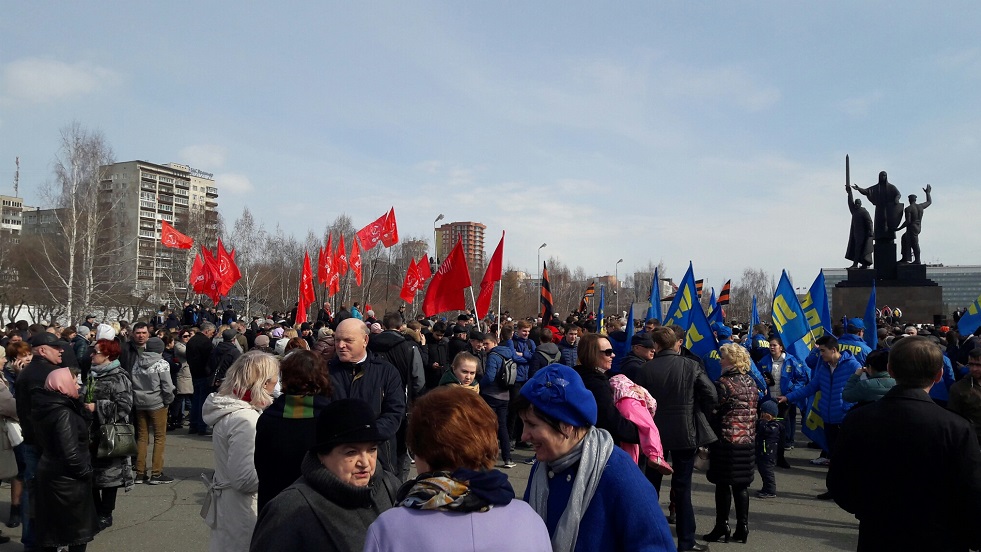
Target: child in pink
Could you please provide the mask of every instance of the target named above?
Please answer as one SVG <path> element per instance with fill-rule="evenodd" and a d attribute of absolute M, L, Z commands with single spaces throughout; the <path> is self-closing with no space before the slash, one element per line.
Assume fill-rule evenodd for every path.
<path fill-rule="evenodd" d="M 664 475 L 669 475 L 674 472 L 672 468 L 664 459 L 660 436 L 659 432 L 653 420 L 657 406 L 656 401 L 645 388 L 637 385 L 621 373 L 610 378 L 610 383 L 615 403 L 620 414 L 635 424 L 639 430 L 640 446 L 630 443 L 620 443 L 621 448 L 630 454 L 635 462 L 639 462 L 639 451 L 642 447 L 649 463 Z"/>

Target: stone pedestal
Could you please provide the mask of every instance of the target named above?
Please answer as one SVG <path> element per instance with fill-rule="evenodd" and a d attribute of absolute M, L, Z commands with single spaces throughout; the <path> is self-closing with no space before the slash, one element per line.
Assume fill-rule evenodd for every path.
<path fill-rule="evenodd" d="M 885 305 L 895 308 L 899 307 L 903 313 L 902 321 L 914 323 L 933 323 L 937 315 L 943 315 L 944 310 L 943 305 L 942 288 L 935 284 L 931 286 L 887 286 L 877 281 L 876 288 L 877 307 L 881 309 Z M 844 316 L 861 318 L 865 312 L 872 286 L 860 286 L 836 287 L 832 290 L 832 311 L 838 321 Z"/>
<path fill-rule="evenodd" d="M 873 257 L 875 270 L 879 280 L 892 280 L 897 279 L 896 265 L 897 261 L 897 255 L 894 237 L 886 239 L 877 239 L 874 244 Z"/>

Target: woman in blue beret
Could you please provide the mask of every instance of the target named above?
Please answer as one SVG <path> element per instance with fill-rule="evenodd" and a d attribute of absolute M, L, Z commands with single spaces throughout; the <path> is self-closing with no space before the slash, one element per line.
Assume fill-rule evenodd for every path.
<path fill-rule="evenodd" d="M 597 409 L 596 401 L 574 369 L 562 365 L 554 364 L 541 369 L 522 388 L 514 404 L 525 426 L 521 440 L 532 443 L 536 460 L 531 472 L 524 498 L 543 519 L 548 530 L 554 552 L 595 551 L 675 551 L 676 547 L 654 489 L 627 453 L 617 447 L 608 431 L 596 427 Z"/>

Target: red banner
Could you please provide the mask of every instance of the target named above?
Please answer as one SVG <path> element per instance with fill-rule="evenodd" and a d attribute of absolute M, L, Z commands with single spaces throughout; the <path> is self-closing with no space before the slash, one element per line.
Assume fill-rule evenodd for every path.
<path fill-rule="evenodd" d="M 350 265 L 351 269 L 354 273 L 357 285 L 362 286 L 362 267 L 361 252 L 357 241 L 356 239 L 352 241 L 350 260 Z"/>
<path fill-rule="evenodd" d="M 480 320 L 484 318 L 488 312 L 494 289 L 494 284 L 502 279 L 503 250 L 504 244 L 504 233 L 490 260 L 480 285 L 480 291 L 475 305 L 477 319 Z"/>
<path fill-rule="evenodd" d="M 165 247 L 182 249 L 186 250 L 191 249 L 194 240 L 190 237 L 179 232 L 167 221 L 163 219 L 161 227 L 161 242 Z"/>
<path fill-rule="evenodd" d="M 336 253 L 334 260 L 335 264 L 335 271 L 340 275 L 345 275 L 348 270 L 348 265 L 343 234 L 342 233 L 339 237 Z"/>
<path fill-rule="evenodd" d="M 466 300 L 463 290 L 471 286 L 470 277 L 462 244 L 462 240 L 458 238 L 457 242 L 450 254 L 446 257 L 433 277 L 428 288 L 422 305 L 424 314 L 429 316 L 442 312 L 453 310 L 462 310 L 466 308 Z"/>
<path fill-rule="evenodd" d="M 357 237 L 360 241 L 363 250 L 368 251 L 377 245 L 381 239 L 385 226 L 388 215 L 386 214 L 380 217 L 357 232 Z"/>
<path fill-rule="evenodd" d="M 398 243 L 399 239 L 396 218 L 394 210 L 393 206 L 385 219 L 384 226 L 382 231 L 381 240 L 384 246 L 388 248 Z"/>
<path fill-rule="evenodd" d="M 418 270 L 416 265 L 416 261 L 412 259 L 408 268 L 401 291 L 400 296 L 406 303 L 413 303 L 416 292 L 423 286 L 423 281 L 419 276 Z"/>

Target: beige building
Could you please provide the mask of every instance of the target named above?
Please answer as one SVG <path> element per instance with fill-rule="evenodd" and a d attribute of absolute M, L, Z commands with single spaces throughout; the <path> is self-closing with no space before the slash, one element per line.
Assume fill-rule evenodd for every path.
<path fill-rule="evenodd" d="M 450 252 L 455 245 L 458 238 L 462 239 L 462 243 L 469 268 L 483 267 L 485 262 L 484 237 L 486 226 L 478 222 L 455 222 L 444 224 L 437 229 L 437 238 L 438 258 L 441 262 Z"/>
<path fill-rule="evenodd" d="M 21 233 L 23 222 L 23 212 L 25 208 L 23 203 L 23 199 L 15 196 L 0 195 L 0 231 L 7 232 L 17 235 Z"/>
<path fill-rule="evenodd" d="M 144 161 L 128 161 L 103 167 L 100 185 L 100 205 L 111 210 L 114 225 L 118 231 L 110 239 L 115 240 L 115 244 L 107 244 L 106 251 L 111 251 L 114 258 L 111 262 L 119 268 L 113 271 L 121 284 L 139 293 L 149 293 L 162 298 L 174 291 L 179 293 L 188 287 L 187 272 L 198 244 L 190 251 L 163 247 L 160 243 L 161 222 L 167 221 L 179 231 L 204 242 L 213 249 L 218 225 L 217 201 L 218 191 L 212 175 L 180 164 L 159 165 Z"/>

